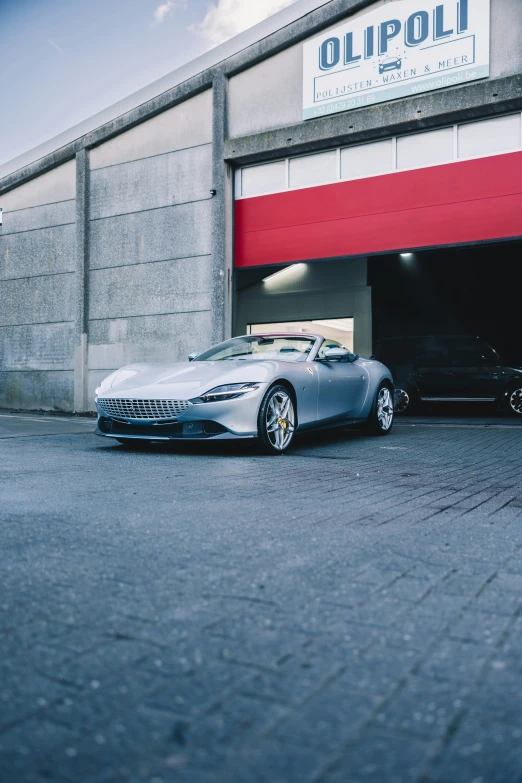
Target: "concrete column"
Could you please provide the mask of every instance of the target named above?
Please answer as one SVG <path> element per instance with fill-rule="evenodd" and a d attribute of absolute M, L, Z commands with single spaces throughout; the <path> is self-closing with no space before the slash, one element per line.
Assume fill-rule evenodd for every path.
<path fill-rule="evenodd" d="M 223 71 L 219 70 L 213 76 L 213 188 L 216 192 L 212 205 L 212 283 L 211 296 L 212 318 L 212 343 L 214 344 L 230 337 L 232 330 L 232 282 L 233 232 L 232 224 L 233 204 L 233 180 L 231 167 L 224 161 L 224 147 L 227 136 L 227 102 L 228 80 Z"/>
<path fill-rule="evenodd" d="M 76 253 L 75 298 L 74 349 L 74 411 L 79 412 L 86 412 L 88 408 L 87 387 L 88 365 L 88 283 L 89 261 L 89 208 L 90 176 L 89 151 L 84 148 L 77 152 L 76 157 Z"/>

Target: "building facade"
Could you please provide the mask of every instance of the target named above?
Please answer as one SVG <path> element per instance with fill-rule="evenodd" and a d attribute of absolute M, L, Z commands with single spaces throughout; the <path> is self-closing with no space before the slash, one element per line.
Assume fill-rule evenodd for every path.
<path fill-rule="evenodd" d="M 300 0 L 281 13 L 62 136 L 0 168 L 0 400 L 0 407 L 93 411 L 94 393 L 102 378 L 121 365 L 139 361 L 172 362 L 229 336 L 263 328 L 312 329 L 340 337 L 359 354 L 371 355 L 380 336 L 435 331 L 479 332 L 512 351 L 517 302 L 512 283 L 522 247 L 522 8 L 520 0 L 329 0 Z"/>

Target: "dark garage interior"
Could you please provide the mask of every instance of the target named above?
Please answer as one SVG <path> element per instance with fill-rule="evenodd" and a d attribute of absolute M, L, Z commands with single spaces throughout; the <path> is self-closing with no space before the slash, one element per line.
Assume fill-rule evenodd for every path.
<path fill-rule="evenodd" d="M 368 261 L 368 282 L 372 289 L 374 351 L 381 338 L 447 334 L 480 336 L 496 349 L 504 363 L 520 363 L 522 359 L 518 318 L 521 309 L 520 276 L 522 256 L 522 241 L 485 244 L 370 257 Z"/>

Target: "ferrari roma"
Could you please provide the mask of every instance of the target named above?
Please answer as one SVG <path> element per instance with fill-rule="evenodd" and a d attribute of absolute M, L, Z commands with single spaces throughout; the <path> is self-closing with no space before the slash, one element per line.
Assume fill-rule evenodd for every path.
<path fill-rule="evenodd" d="M 188 361 L 166 365 L 144 363 L 127 365 L 108 376 L 96 391 L 98 418 L 96 433 L 128 445 L 141 441 L 167 441 L 179 439 L 219 439 L 258 438 L 266 451 L 273 454 L 281 454 L 289 448 L 296 432 L 327 427 L 363 424 L 372 434 L 385 435 L 391 431 L 394 415 L 394 389 L 391 373 L 382 363 L 353 354 L 335 341 L 313 334 L 280 333 L 242 336 L 228 340 L 200 354 L 190 354 Z"/>

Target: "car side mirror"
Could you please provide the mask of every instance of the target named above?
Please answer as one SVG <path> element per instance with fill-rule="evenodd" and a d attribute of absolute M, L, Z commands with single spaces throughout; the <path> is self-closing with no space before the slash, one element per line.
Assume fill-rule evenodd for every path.
<path fill-rule="evenodd" d="M 196 359 L 199 354 L 198 352 L 193 352 L 188 355 L 188 361 L 190 362 Z"/>
<path fill-rule="evenodd" d="M 324 355 L 324 359 L 327 361 L 338 361 L 349 360 L 354 355 L 349 351 L 347 349 L 334 347 L 336 348 L 330 348 L 325 350 Z"/>

